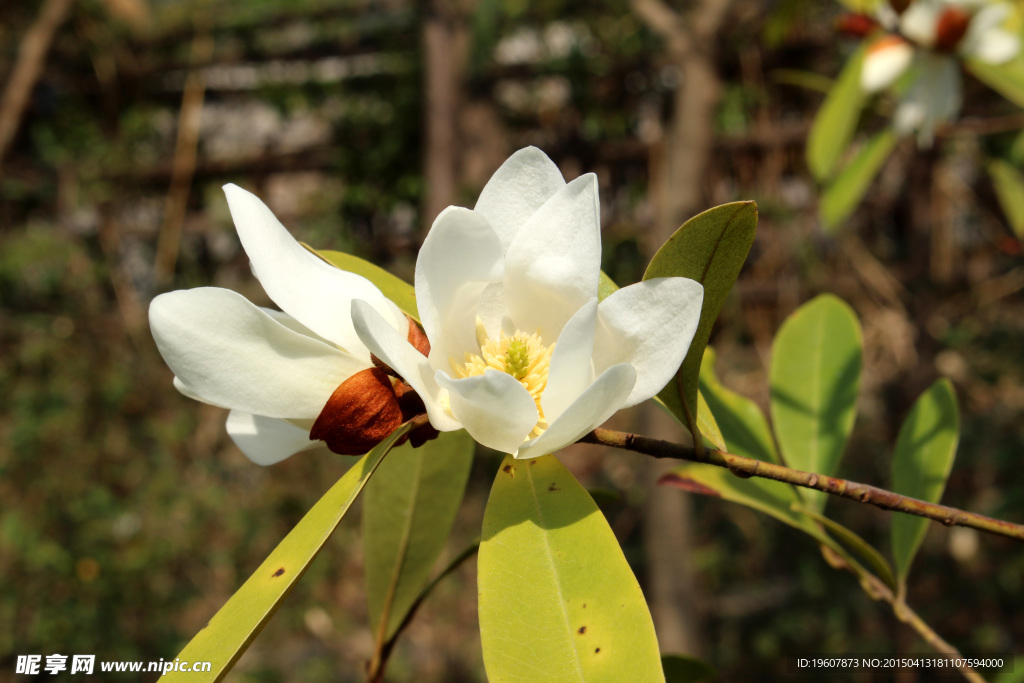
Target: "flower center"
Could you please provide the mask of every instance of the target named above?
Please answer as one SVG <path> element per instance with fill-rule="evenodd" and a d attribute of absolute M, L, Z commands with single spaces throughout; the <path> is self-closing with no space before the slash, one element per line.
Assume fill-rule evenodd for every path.
<path fill-rule="evenodd" d="M 466 353 L 462 363 L 450 360 L 454 372 L 461 378 L 482 375 L 489 368 L 511 375 L 521 383 L 535 401 L 539 416 L 538 422 L 527 438 L 539 436 L 548 426 L 541 405 L 541 396 L 547 384 L 551 357 L 556 344 L 544 345 L 539 334 L 528 334 L 517 330 L 512 336 L 502 331 L 497 339 L 490 339 L 482 326 L 478 326 L 477 337 L 480 348 L 480 354 Z"/>

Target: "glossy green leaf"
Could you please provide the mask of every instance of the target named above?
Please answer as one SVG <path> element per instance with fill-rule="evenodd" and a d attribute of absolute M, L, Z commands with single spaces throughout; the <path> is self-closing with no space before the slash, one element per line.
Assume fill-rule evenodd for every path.
<path fill-rule="evenodd" d="M 848 528 L 822 515 L 807 509 L 799 505 L 794 505 L 794 510 L 800 513 L 805 514 L 820 523 L 846 548 L 863 560 L 866 566 L 894 592 L 897 588 L 896 581 L 891 566 L 878 551 L 857 534 Z"/>
<path fill-rule="evenodd" d="M 834 295 L 821 295 L 801 307 L 784 322 L 774 341 L 769 374 L 770 392 L 770 411 L 782 457 L 790 467 L 826 475 L 834 475 L 853 425 L 862 363 L 862 342 L 860 325 L 852 309 Z M 819 511 L 824 507 L 826 493 L 802 488 L 800 492 L 812 510 Z"/>
<path fill-rule="evenodd" d="M 814 527 L 807 518 L 792 509 L 792 505 L 800 502 L 795 488 L 788 484 L 757 477 L 745 478 L 738 477 L 725 468 L 697 463 L 684 463 L 664 476 L 658 483 L 693 493 L 720 498 L 737 503 L 772 516 L 786 524 L 809 533 Z"/>
<path fill-rule="evenodd" d="M 692 278 L 704 286 L 703 306 L 699 324 L 687 354 L 674 380 L 658 394 L 670 411 L 692 431 L 696 431 L 698 376 L 703 354 L 713 326 L 740 271 L 753 241 L 757 222 L 757 208 L 755 202 L 747 201 L 717 206 L 690 219 L 672 235 L 651 260 L 643 279 L 677 276 Z"/>
<path fill-rule="evenodd" d="M 212 671 L 204 674 L 172 672 L 160 680 L 199 682 L 221 680 L 262 629 L 267 621 L 313 560 L 358 496 L 369 478 L 396 441 L 410 429 L 407 423 L 394 432 L 355 464 L 313 507 L 281 542 L 261 565 L 206 625 L 177 656 L 184 661 L 207 661 L 212 663 Z"/>
<path fill-rule="evenodd" d="M 327 250 L 315 250 L 304 244 L 309 249 L 329 263 L 340 269 L 363 276 L 380 289 L 383 294 L 390 299 L 406 314 L 419 321 L 418 311 L 416 303 L 414 287 L 397 276 L 370 262 L 353 255 L 339 251 Z"/>
<path fill-rule="evenodd" d="M 951 470 L 959 438 L 959 411 L 955 391 L 949 379 L 941 379 L 936 382 L 919 397 L 901 427 L 894 450 L 892 469 L 893 489 L 897 493 L 935 503 L 939 502 Z M 892 515 L 892 533 L 893 553 L 900 585 L 904 584 L 912 562 L 930 522 L 924 518 L 898 513 Z"/>
<path fill-rule="evenodd" d="M 808 167 L 814 177 L 821 183 L 832 177 L 839 160 L 848 147 L 856 128 L 866 97 L 860 81 L 864 57 L 867 46 L 866 41 L 849 58 L 826 97 L 814 120 L 807 140 L 806 153 Z"/>
<path fill-rule="evenodd" d="M 417 449 L 408 444 L 395 449 L 380 466 L 377 475 L 367 484 L 363 505 L 362 526 L 370 620 L 379 646 L 391 637 L 426 583 L 432 566 L 443 549 L 463 496 L 473 457 L 476 442 L 463 430 L 443 433 Z M 383 618 L 388 624 L 381 630 Z"/>
<path fill-rule="evenodd" d="M 489 681 L 522 681 L 530 683 L 582 681 L 664 681 L 654 626 L 643 594 L 608 523 L 588 494 L 553 455 L 521 461 L 507 456 L 500 467 L 485 510 L 478 571 L 479 611 L 483 657 Z"/>
<path fill-rule="evenodd" d="M 999 203 L 1014 233 L 1019 239 L 1024 240 L 1024 175 L 1011 164 L 1002 160 L 991 160 L 987 166 Z"/>
<path fill-rule="evenodd" d="M 819 206 L 819 215 L 826 232 L 834 231 L 858 206 L 874 180 L 891 154 L 897 140 L 896 135 L 890 128 L 876 134 L 869 139 L 822 193 Z"/>
<path fill-rule="evenodd" d="M 662 662 L 666 683 L 699 683 L 716 679 L 719 675 L 716 669 L 708 663 L 695 657 L 677 654 L 667 654 L 662 656 Z"/>
<path fill-rule="evenodd" d="M 712 413 L 716 415 L 723 439 L 727 445 L 729 452 L 770 462 L 780 463 L 768 423 L 761 409 L 752 401 L 732 391 L 720 383 L 714 369 L 716 356 L 713 348 L 707 346 L 699 378 L 701 390 L 706 399 Z"/>
<path fill-rule="evenodd" d="M 1024 55 L 1020 55 L 1016 58 L 1004 64 L 999 65 L 986 63 L 979 60 L 966 60 L 965 65 L 968 71 L 984 83 L 1018 106 L 1024 107 Z"/>

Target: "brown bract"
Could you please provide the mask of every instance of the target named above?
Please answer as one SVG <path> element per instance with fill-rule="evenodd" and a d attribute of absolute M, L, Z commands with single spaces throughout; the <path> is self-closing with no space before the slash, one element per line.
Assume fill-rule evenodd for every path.
<path fill-rule="evenodd" d="M 845 14 L 838 20 L 837 29 L 840 33 L 862 38 L 879 28 L 878 23 L 872 18 L 863 14 Z"/>
<path fill-rule="evenodd" d="M 372 357 L 375 366 L 355 373 L 336 388 L 315 422 L 310 433 L 310 440 L 323 440 L 331 451 L 344 455 L 360 455 L 369 451 L 406 421 L 425 412 L 425 407 L 419 395 L 391 369 L 377 358 Z M 421 328 L 409 317 L 408 341 L 426 356 L 429 352 L 429 343 Z M 428 423 L 408 434 L 408 438 L 415 448 L 437 436 L 438 432 Z"/>
<path fill-rule="evenodd" d="M 940 51 L 953 52 L 965 34 L 972 16 L 958 7 L 947 7 L 940 16 L 937 24 L 935 49 Z"/>

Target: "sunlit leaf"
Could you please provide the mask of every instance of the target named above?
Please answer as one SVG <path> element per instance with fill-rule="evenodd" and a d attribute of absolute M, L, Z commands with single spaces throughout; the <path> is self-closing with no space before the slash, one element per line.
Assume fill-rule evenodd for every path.
<path fill-rule="evenodd" d="M 893 489 L 897 493 L 935 503 L 940 500 L 951 470 L 959 438 L 959 412 L 955 391 L 949 379 L 941 379 L 936 382 L 919 397 L 901 427 L 894 450 L 892 469 Z M 924 518 L 894 512 L 892 519 L 892 533 L 893 553 L 900 585 L 904 584 L 914 557 L 922 541 L 930 521 Z"/>
<path fill-rule="evenodd" d="M 521 461 L 507 456 L 500 467 L 486 507 L 478 570 L 479 611 L 483 656 L 488 678 L 493 681 L 522 681 L 530 683 L 581 681 L 664 681 L 654 626 L 643 595 L 608 523 L 587 493 L 553 455 Z"/>
<path fill-rule="evenodd" d="M 694 657 L 677 654 L 667 654 L 662 656 L 662 662 L 666 683 L 700 683 L 718 678 L 719 674 L 717 670 L 707 662 Z"/>
<path fill-rule="evenodd" d="M 774 341 L 769 376 L 771 394 L 770 411 L 782 457 L 790 467 L 831 476 L 835 472 L 853 425 L 862 363 L 862 342 L 860 325 L 852 309 L 834 295 L 822 295 L 801 307 L 784 322 Z M 826 493 L 802 488 L 800 492 L 813 511 L 820 511 L 825 504 Z"/>
<path fill-rule="evenodd" d="M 355 464 L 313 507 L 281 542 L 261 565 L 206 625 L 177 656 L 183 661 L 207 661 L 212 663 L 212 671 L 204 674 L 172 672 L 160 680 L 177 681 L 219 681 L 248 647 L 318 553 L 353 503 L 369 478 L 396 441 L 410 429 L 408 423 L 394 432 Z"/>
<path fill-rule="evenodd" d="M 644 280 L 660 277 L 681 276 L 696 280 L 704 286 L 703 306 L 699 324 L 686 357 L 675 378 L 658 395 L 672 413 L 692 431 L 696 429 L 697 409 L 698 375 L 705 348 L 713 326 L 746 258 L 753 240 L 757 222 L 757 207 L 753 201 L 727 204 L 713 208 L 690 219 L 672 235 L 653 257 L 644 275 Z"/>
<path fill-rule="evenodd" d="M 715 373 L 715 350 L 707 346 L 699 378 L 701 390 L 717 420 L 729 452 L 770 462 L 778 463 L 779 459 L 767 420 L 757 404 L 722 385 Z"/>
<path fill-rule="evenodd" d="M 1018 57 L 1004 64 L 991 64 L 976 60 L 966 60 L 965 65 L 968 70 L 981 81 L 1018 106 L 1024 107 L 1024 55 L 1018 55 Z"/>
<path fill-rule="evenodd" d="M 848 11 L 864 14 L 872 14 L 879 5 L 887 0 L 838 0 Z"/>
<path fill-rule="evenodd" d="M 391 637 L 426 583 L 432 566 L 443 549 L 465 489 L 474 452 L 474 441 L 464 430 L 444 433 L 416 449 L 407 444 L 395 449 L 380 466 L 377 475 L 367 484 L 364 498 L 362 524 L 369 611 L 373 632 L 381 644 Z M 380 623 L 386 613 L 387 627 L 381 632 Z"/>
<path fill-rule="evenodd" d="M 987 166 L 989 174 L 992 179 L 997 198 L 1009 223 L 1012 230 L 1019 239 L 1024 240 L 1024 175 L 1012 165 L 1002 160 L 991 160 Z"/>
<path fill-rule="evenodd" d="M 856 209 L 891 153 L 897 140 L 896 134 L 889 128 L 872 136 L 859 150 L 851 161 L 847 164 L 822 193 L 819 206 L 819 214 L 825 230 L 831 232 Z"/>
<path fill-rule="evenodd" d="M 806 153 L 808 167 L 814 177 L 821 183 L 832 177 L 839 160 L 849 145 L 855 131 L 866 97 L 860 82 L 861 74 L 867 42 L 850 56 L 826 97 L 814 120 L 807 140 Z"/>
<path fill-rule="evenodd" d="M 413 285 L 408 283 L 384 269 L 370 262 L 353 255 L 339 251 L 327 250 L 315 250 L 308 246 L 304 245 L 323 259 L 340 269 L 360 275 L 366 278 L 376 286 L 404 312 L 418 321 L 419 320 Z"/>
<path fill-rule="evenodd" d="M 807 515 L 822 524 L 842 545 L 864 561 L 866 566 L 891 589 L 895 591 L 897 587 L 896 581 L 891 567 L 882 555 L 862 538 L 850 529 L 822 515 L 798 505 L 793 505 L 796 511 Z"/>

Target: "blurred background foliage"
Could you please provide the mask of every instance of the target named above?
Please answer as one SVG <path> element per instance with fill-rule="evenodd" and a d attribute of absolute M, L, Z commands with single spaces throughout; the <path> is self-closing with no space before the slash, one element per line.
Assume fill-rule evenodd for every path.
<path fill-rule="evenodd" d="M 595 170 L 601 183 L 605 270 L 622 285 L 638 280 L 653 249 L 690 214 L 730 200 L 755 199 L 761 220 L 751 256 L 712 338 L 723 383 L 766 406 L 770 342 L 784 317 L 818 292 L 834 292 L 852 305 L 865 327 L 865 370 L 854 434 L 841 475 L 885 486 L 895 434 L 915 397 L 941 374 L 954 380 L 963 411 L 963 435 L 944 503 L 1018 521 L 1024 508 L 1019 462 L 1024 442 L 1023 257 L 979 162 L 983 155 L 1018 162 L 1017 131 L 986 128 L 985 120 L 1015 114 L 1009 103 L 968 78 L 963 123 L 940 132 L 941 145 L 926 153 L 904 140 L 857 211 L 835 235 L 825 236 L 817 217 L 817 189 L 804 163 L 804 143 L 822 92 L 856 45 L 835 33 L 841 6 L 792 0 L 695 0 L 670 7 L 655 0 L 374 0 L 45 0 L 0 4 L 0 71 L 6 82 L 0 118 L 0 572 L 0 680 L 13 680 L 16 654 L 91 653 L 108 660 L 172 658 L 348 465 L 343 458 L 293 458 L 268 470 L 248 463 L 223 432 L 224 412 L 178 396 L 148 334 L 146 306 L 162 290 L 213 284 L 265 302 L 239 245 L 219 186 L 233 181 L 260 195 L 299 238 L 318 247 L 352 251 L 410 278 L 418 243 L 441 206 L 471 203 L 492 171 L 514 150 L 530 143 L 545 149 L 569 177 Z M 694 499 L 691 522 L 644 523 L 643 457 L 577 445 L 562 458 L 587 484 L 616 492 L 600 500 L 643 585 L 654 568 L 642 541 L 683 533 L 687 544 L 678 579 L 692 587 L 688 604 L 670 606 L 701 635 L 684 646 L 717 666 L 725 681 L 785 678 L 785 654 L 920 652 L 924 644 L 860 591 L 851 575 L 830 569 L 804 536 L 752 511 L 716 500 Z M 359 680 L 371 649 L 357 525 L 348 520 L 229 678 L 241 681 Z M 1024 552 L 1011 540 L 931 527 L 911 579 L 909 599 L 928 622 L 966 654 L 1018 651 L 1024 639 Z M 389 680 L 482 681 L 471 561 L 429 599 L 393 657 Z M 446 559 L 476 536 L 496 458 L 480 454 Z M 829 514 L 884 549 L 889 513 L 843 501 L 829 501 Z M 886 120 L 868 110 L 863 127 L 879 131 Z"/>

